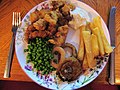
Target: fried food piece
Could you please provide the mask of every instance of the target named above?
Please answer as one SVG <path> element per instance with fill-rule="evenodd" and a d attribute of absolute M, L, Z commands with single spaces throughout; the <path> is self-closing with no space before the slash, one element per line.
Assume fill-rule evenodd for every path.
<path fill-rule="evenodd" d="M 69 6 L 70 9 L 73 10 L 76 8 L 74 4 L 70 3 L 68 3 L 67 6 Z"/>
<path fill-rule="evenodd" d="M 27 31 L 32 32 L 36 29 L 35 28 L 33 25 L 29 25 L 27 28 Z"/>
<path fill-rule="evenodd" d="M 87 58 L 86 54 L 85 54 L 82 66 L 83 70 L 87 70 L 89 68 Z"/>
<path fill-rule="evenodd" d="M 57 73 L 60 79 L 64 81 L 70 81 L 68 82 L 78 79 L 78 77 L 82 74 L 83 70 L 82 71 L 81 63 L 74 57 L 68 57 L 70 58 L 66 58 L 63 63 L 62 62 L 57 70 Z"/>
<path fill-rule="evenodd" d="M 48 9 L 41 9 L 39 12 L 39 18 L 43 19 L 46 14 L 50 15 L 48 14 L 50 14 L 50 10 Z"/>
<path fill-rule="evenodd" d="M 59 16 L 60 14 L 59 13 L 55 11 L 51 11 L 50 14 L 51 14 L 51 18 L 57 21 L 58 21 Z"/>
<path fill-rule="evenodd" d="M 72 54 L 70 56 L 69 54 L 69 58 L 71 56 L 77 57 L 77 51 L 74 45 L 73 45 L 69 43 L 66 43 L 62 46 L 63 48 L 66 52 L 66 56 L 68 51 L 69 52 Z M 66 49 L 67 48 L 71 49 L 71 51 Z"/>
<path fill-rule="evenodd" d="M 57 64 L 52 60 L 51 62 L 51 66 L 55 67 L 54 68 L 58 69 L 58 68 L 62 62 L 63 63 L 65 60 L 65 50 L 61 47 L 58 46 L 54 48 L 53 49 L 52 53 L 55 54 L 53 53 L 58 52 L 60 55 L 60 57 Z"/>
<path fill-rule="evenodd" d="M 55 0 L 57 1 L 53 0 L 51 3 L 53 7 L 52 9 L 55 10 L 59 8 L 60 8 L 65 5 L 69 6 L 70 9 L 73 10 L 75 9 L 75 5 L 74 5 L 69 1 L 71 0 Z"/>
<path fill-rule="evenodd" d="M 38 34 L 37 38 L 38 37 L 40 37 L 45 38 L 47 35 L 48 34 L 44 31 L 39 31 Z"/>
<path fill-rule="evenodd" d="M 91 36 L 90 31 L 82 31 L 84 43 L 85 43 L 85 48 L 87 59 L 88 65 L 90 68 L 94 68 L 96 66 L 96 62 L 93 57 L 92 49 L 91 46 L 92 48 L 91 40 Z"/>
<path fill-rule="evenodd" d="M 61 15 L 58 19 L 58 24 L 59 26 L 63 26 L 67 24 L 67 26 L 70 20 L 71 22 L 72 18 L 70 15 L 68 15 L 64 17 L 62 16 Z"/>
<path fill-rule="evenodd" d="M 56 32 L 56 26 L 54 25 L 49 24 L 48 28 L 45 32 L 47 33 L 47 36 L 51 38 L 55 36 L 53 36 Z"/>
<path fill-rule="evenodd" d="M 85 31 L 86 26 L 84 25 L 80 27 L 80 39 L 79 37 L 80 41 L 79 44 L 80 42 L 79 46 L 77 58 L 81 61 L 83 61 L 85 51 L 84 48 L 84 44 L 82 31 Z"/>
<path fill-rule="evenodd" d="M 66 1 L 61 0 L 57 0 L 56 2 L 55 0 L 51 2 L 51 5 L 54 7 L 51 9 L 55 10 L 59 8 L 60 7 L 64 6 L 65 2 Z"/>
<path fill-rule="evenodd" d="M 38 12 L 40 11 L 37 10 L 33 12 L 30 14 L 30 19 L 31 23 L 32 23 L 38 20 L 39 18 L 39 13 Z"/>
<path fill-rule="evenodd" d="M 69 26 L 75 30 L 79 30 L 80 26 L 84 25 L 86 23 L 86 19 L 83 18 L 78 14 L 74 15 L 73 14 L 73 18 L 72 21 L 69 22 Z"/>
<path fill-rule="evenodd" d="M 46 32 L 44 31 L 33 31 L 35 32 L 31 32 L 29 35 L 29 39 L 33 39 L 34 38 L 39 37 L 43 38 L 47 36 Z"/>
<path fill-rule="evenodd" d="M 99 16 L 97 18 L 96 16 L 93 20 L 94 26 L 98 27 L 100 31 L 101 37 L 103 42 L 105 53 L 111 53 L 113 50 L 109 43 L 108 42 L 104 33 L 102 26 L 101 20 Z"/>
<path fill-rule="evenodd" d="M 94 57 L 97 57 L 99 55 L 99 51 L 98 40 L 96 35 L 92 34 L 91 36 L 92 46 L 92 50 Z"/>
<path fill-rule="evenodd" d="M 35 30 L 34 26 L 33 25 L 29 25 L 26 30 L 25 33 L 25 41 L 28 42 L 29 36 L 29 34 Z"/>
<path fill-rule="evenodd" d="M 62 8 L 62 13 L 65 15 L 69 14 L 70 10 L 70 8 L 66 3 Z"/>
<path fill-rule="evenodd" d="M 47 22 L 43 19 L 40 19 L 34 23 L 33 24 L 34 27 L 38 30 L 45 30 Z"/>
<path fill-rule="evenodd" d="M 29 35 L 30 40 L 31 39 L 37 37 L 38 35 L 38 31 L 33 31 L 35 32 L 31 32 Z"/>
<path fill-rule="evenodd" d="M 44 20 L 48 22 L 52 25 L 56 25 L 57 21 L 51 18 L 50 15 L 46 14 L 44 17 Z"/>
<path fill-rule="evenodd" d="M 55 34 L 55 38 L 49 40 L 49 42 L 58 46 L 61 46 L 65 41 L 68 31 L 68 25 L 63 25 L 65 26 L 62 26 L 58 28 L 58 32 Z"/>
<path fill-rule="evenodd" d="M 103 42 L 100 32 L 100 31 L 97 26 L 96 28 L 92 29 L 92 33 L 97 36 L 99 49 L 100 54 L 102 57 L 105 53 L 104 49 Z"/>
<path fill-rule="evenodd" d="M 67 35 L 68 29 L 68 25 L 63 25 L 65 26 L 62 26 L 58 28 L 58 32 L 61 32 L 61 35 L 65 35 L 63 36 Z"/>
<path fill-rule="evenodd" d="M 56 45 L 57 46 L 61 46 L 64 42 L 64 37 L 62 36 L 57 38 L 51 39 L 50 38 L 49 42 Z"/>

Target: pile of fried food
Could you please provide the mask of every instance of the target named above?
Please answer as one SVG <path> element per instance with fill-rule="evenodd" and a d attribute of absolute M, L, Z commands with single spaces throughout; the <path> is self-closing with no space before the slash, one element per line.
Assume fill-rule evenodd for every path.
<path fill-rule="evenodd" d="M 73 20 L 72 19 L 72 15 L 70 14 L 70 10 L 74 10 L 75 8 L 72 4 L 68 3 L 67 4 L 65 0 L 61 1 L 63 0 L 53 1 L 55 0 L 51 1 L 51 4 L 52 8 L 44 9 L 44 8 L 40 10 L 37 10 L 30 14 L 30 17 L 31 25 L 29 25 L 26 31 L 25 36 L 26 40 L 38 37 L 43 38 L 47 37 L 52 38 L 48 41 L 56 45 L 60 46 L 64 43 L 66 36 L 68 32 L 68 25 L 69 21 Z"/>
<path fill-rule="evenodd" d="M 102 28 L 101 21 L 100 17 L 95 17 L 92 22 L 87 22 L 87 24 L 83 24 L 81 23 L 86 22 L 86 19 L 80 17 L 80 15 L 71 15 L 70 11 L 75 9 L 75 6 L 70 3 L 69 3 L 64 0 L 52 0 L 51 3 L 52 8 L 44 9 L 43 7 L 41 10 L 37 10 L 31 13 L 30 16 L 31 25 L 28 26 L 25 33 L 25 38 L 28 42 L 29 39 L 38 38 L 43 38 L 48 37 L 50 38 L 48 41 L 53 44 L 54 44 L 53 53 L 55 57 L 57 54 L 57 62 L 53 61 L 56 59 L 51 60 L 51 66 L 52 66 L 57 69 L 56 70 L 58 75 L 61 79 L 61 80 L 68 81 L 72 81 L 77 79 L 83 72 L 83 70 L 86 70 L 90 68 L 94 68 L 97 64 L 96 63 L 96 57 L 100 56 L 104 56 L 106 53 L 108 54 L 112 52 L 112 49 L 105 36 Z M 79 36 L 80 41 L 78 51 L 77 53 L 76 47 L 69 43 L 65 43 L 65 41 L 67 34 L 69 30 L 68 29 L 69 27 L 73 28 L 75 30 L 79 30 L 80 32 L 80 38 Z M 67 52 L 66 51 L 68 48 L 71 55 L 70 55 L 66 57 Z"/>

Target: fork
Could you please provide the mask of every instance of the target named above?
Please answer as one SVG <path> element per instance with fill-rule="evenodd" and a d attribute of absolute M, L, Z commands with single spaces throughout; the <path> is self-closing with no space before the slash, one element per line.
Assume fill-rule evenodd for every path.
<path fill-rule="evenodd" d="M 16 33 L 17 29 L 21 22 L 21 19 L 20 12 L 13 12 L 12 25 L 12 33 L 13 31 L 12 40 L 10 46 L 8 57 L 6 63 L 4 74 L 4 78 L 9 78 L 10 76 L 11 64 L 14 52 L 14 45 Z"/>

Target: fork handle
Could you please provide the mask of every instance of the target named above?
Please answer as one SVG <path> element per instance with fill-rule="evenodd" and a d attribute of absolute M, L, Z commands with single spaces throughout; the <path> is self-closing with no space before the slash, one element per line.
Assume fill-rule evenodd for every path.
<path fill-rule="evenodd" d="M 6 63 L 4 74 L 4 78 L 9 78 L 10 76 L 11 64 L 13 56 L 14 50 L 14 45 L 15 35 L 13 33 L 12 38 L 12 40 L 10 46 L 8 57 Z"/>

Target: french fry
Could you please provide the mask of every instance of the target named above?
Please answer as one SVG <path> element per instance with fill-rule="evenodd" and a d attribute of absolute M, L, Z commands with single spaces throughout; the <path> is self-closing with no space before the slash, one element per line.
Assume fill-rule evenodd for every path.
<path fill-rule="evenodd" d="M 80 42 L 78 51 L 78 55 L 77 56 L 80 61 L 83 61 L 84 55 L 84 45 L 83 38 L 82 31 L 85 31 L 85 27 L 86 29 L 85 25 L 84 25 L 80 27 Z"/>
<path fill-rule="evenodd" d="M 99 55 L 99 51 L 98 40 L 96 35 L 92 34 L 91 37 L 92 46 L 92 50 L 94 57 L 97 57 Z"/>
<path fill-rule="evenodd" d="M 100 31 L 97 26 L 96 28 L 92 29 L 92 33 L 96 35 L 97 36 L 99 49 L 100 55 L 104 56 L 103 55 L 105 54 L 104 49 L 103 42 L 101 36 Z"/>
<path fill-rule="evenodd" d="M 90 22 L 89 24 L 90 30 L 95 29 L 93 28 L 97 28 L 96 27 L 93 22 Z"/>
<path fill-rule="evenodd" d="M 108 42 L 104 33 L 102 26 L 101 20 L 99 16 L 97 18 L 96 16 L 93 20 L 93 22 L 94 26 L 98 27 L 100 31 L 100 32 L 103 42 L 105 53 L 111 53 L 113 50 L 109 43 Z"/>
<path fill-rule="evenodd" d="M 89 22 L 87 22 L 86 26 L 86 30 L 91 30 L 90 25 L 92 24 Z"/>
<path fill-rule="evenodd" d="M 86 54 L 88 65 L 90 68 L 94 68 L 96 66 L 96 62 L 93 58 L 93 55 L 91 45 L 91 35 L 90 31 L 82 31 L 83 36 L 83 40 L 85 44 L 85 48 Z"/>
<path fill-rule="evenodd" d="M 83 70 L 87 70 L 89 68 L 87 58 L 86 54 L 85 54 L 82 66 Z"/>

